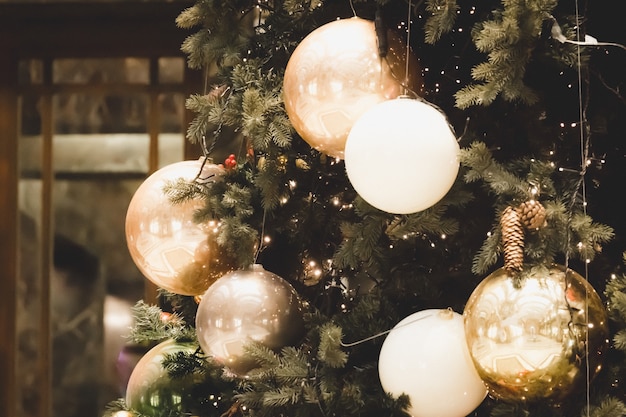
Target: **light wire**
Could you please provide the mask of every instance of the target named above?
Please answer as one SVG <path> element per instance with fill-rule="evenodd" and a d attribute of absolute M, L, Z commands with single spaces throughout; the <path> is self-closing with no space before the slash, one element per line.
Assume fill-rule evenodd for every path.
<path fill-rule="evenodd" d="M 424 316 L 410 320 L 402 324 L 397 325 L 391 329 L 377 333 L 373 335 L 363 339 L 358 340 L 354 342 L 348 343 L 340 342 L 341 347 L 352 347 L 366 342 L 385 335 L 393 331 L 393 330 L 408 326 L 416 322 L 432 317 L 435 314 L 430 314 L 425 316 Z M 449 308 L 448 309 L 449 311 L 453 311 Z"/>
<path fill-rule="evenodd" d="M 582 82 L 581 35 L 580 16 L 578 0 L 575 0 L 576 35 L 577 39 L 576 43 L 577 49 L 577 76 L 579 123 L 579 130 L 581 161 L 581 169 L 580 188 L 583 214 L 587 215 L 587 209 L 585 176 L 587 169 L 587 159 L 589 148 L 589 135 L 585 135 L 586 123 L 586 113 L 582 95 L 583 91 Z M 590 417 L 590 390 L 589 335 L 589 327 L 586 325 L 585 338 L 585 373 L 586 387 L 585 391 L 586 399 L 586 417 Z M 589 295 L 587 289 L 585 289 L 585 317 L 588 322 L 589 319 Z M 589 271 L 588 264 L 585 258 L 584 265 L 585 280 L 588 280 Z"/>

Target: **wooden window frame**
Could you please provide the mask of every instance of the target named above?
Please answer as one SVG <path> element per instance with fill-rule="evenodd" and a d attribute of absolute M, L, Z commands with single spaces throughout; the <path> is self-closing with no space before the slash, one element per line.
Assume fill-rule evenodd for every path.
<path fill-rule="evenodd" d="M 17 357 L 16 316 L 16 293 L 19 274 L 18 260 L 19 256 L 18 188 L 19 174 L 18 170 L 19 102 L 23 89 L 18 83 L 18 66 L 20 61 L 27 59 L 38 59 L 49 62 L 56 58 L 103 58 L 132 57 L 149 58 L 154 68 L 159 57 L 183 56 L 179 48 L 189 33 L 176 27 L 175 20 L 179 13 L 192 5 L 192 1 L 164 2 L 131 2 L 121 3 L 86 3 L 0 4 L 0 286 L 3 296 L 0 302 L 0 416 L 17 417 L 16 361 Z M 38 368 L 41 399 L 37 417 L 51 416 L 50 355 L 49 334 L 42 338 L 43 349 Z M 42 218 L 44 235 L 49 237 L 42 250 L 42 285 L 48 281 L 52 245 L 50 240 L 51 228 L 50 221 Z M 197 71 L 185 71 L 185 95 L 196 92 L 201 84 L 201 74 Z M 50 212 L 50 188 L 52 169 L 44 163 L 42 177 L 49 185 L 43 187 L 42 200 L 45 209 Z M 40 318 L 42 329 L 49 328 L 49 286 L 42 293 L 42 313 Z M 50 73 L 44 73 L 44 84 L 32 88 L 41 89 L 44 97 L 52 97 Z M 150 169 L 155 170 L 158 162 L 156 149 L 151 149 Z M 149 120 L 151 138 L 158 134 L 158 120 Z M 185 158 L 198 156 L 198 150 L 186 145 Z M 152 296 L 155 290 L 147 284 L 146 298 Z M 51 146 L 50 141 L 44 140 L 44 147 Z M 43 136 L 51 136 L 53 132 L 42 132 Z"/>

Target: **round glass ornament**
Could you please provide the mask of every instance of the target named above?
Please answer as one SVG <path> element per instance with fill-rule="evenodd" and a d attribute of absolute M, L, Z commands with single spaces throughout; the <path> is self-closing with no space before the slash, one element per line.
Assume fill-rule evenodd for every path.
<path fill-rule="evenodd" d="M 286 112 L 295 130 L 313 148 L 332 157 L 343 159 L 345 143 L 354 122 L 373 105 L 411 91 L 416 92 L 421 91 L 421 76 L 417 59 L 413 53 L 407 54 L 405 42 L 393 31 L 387 30 L 388 51 L 384 59 L 380 57 L 374 22 L 356 17 L 331 22 L 319 27 L 304 38 L 291 55 L 284 74 L 283 95 Z"/>
<path fill-rule="evenodd" d="M 286 280 L 266 270 L 259 264 L 255 264 L 246 269 L 229 272 L 212 284 L 200 300 L 196 317 L 196 331 L 200 345 L 205 353 L 237 375 L 242 377 L 258 365 L 244 354 L 244 346 L 251 342 L 257 342 L 272 350 L 276 350 L 297 343 L 304 334 L 304 304 L 295 290 Z"/>
<path fill-rule="evenodd" d="M 589 283 L 578 273 L 559 264 L 548 267 L 536 267 L 518 277 L 512 276 L 508 269 L 500 268 L 485 278 L 473 291 L 464 310 L 464 324 L 469 351 L 478 372 L 486 384 L 492 397 L 511 402 L 546 400 L 557 403 L 586 386 L 587 374 L 591 380 L 600 370 L 604 352 L 608 345 L 608 328 L 607 315 L 600 297 Z"/>
<path fill-rule="evenodd" d="M 173 163 L 158 170 L 148 177 L 138 188 L 132 198 L 127 211 L 125 229 L 127 244 L 131 257 L 144 276 L 156 285 L 173 293 L 192 296 L 204 293 L 211 283 L 226 273 L 234 269 L 234 262 L 217 243 L 218 219 L 203 223 L 197 223 L 194 219 L 194 212 L 204 206 L 205 201 L 199 198 L 177 204 L 171 203 L 169 197 L 164 191 L 165 186 L 180 179 L 190 182 L 197 177 L 199 181 L 219 181 L 224 171 L 221 166 L 205 163 L 201 159 Z"/>
<path fill-rule="evenodd" d="M 166 356 L 180 352 L 194 353 L 197 348 L 194 344 L 177 342 L 173 340 L 167 340 L 151 348 L 138 362 L 132 372 L 128 382 L 125 399 L 127 405 L 130 409 L 151 417 L 160 417 L 164 410 L 175 410 L 182 414 L 194 411 L 190 409 L 191 405 L 198 400 L 193 397 L 193 386 L 197 382 L 192 374 L 181 378 L 171 378 L 162 363 Z"/>

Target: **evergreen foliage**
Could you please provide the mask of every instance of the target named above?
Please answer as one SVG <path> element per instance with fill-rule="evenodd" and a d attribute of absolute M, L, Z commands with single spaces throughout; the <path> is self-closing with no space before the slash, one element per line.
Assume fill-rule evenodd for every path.
<path fill-rule="evenodd" d="M 611 322 L 612 341 L 603 372 L 591 385 L 589 409 L 582 395 L 556 407 L 548 403 L 510 404 L 487 398 L 472 416 L 580 416 L 609 417 L 626 415 L 626 358 L 626 276 L 618 272 L 605 283 L 608 273 L 622 269 L 620 233 L 604 222 L 603 210 L 615 210 L 592 203 L 608 179 L 592 162 L 581 167 L 579 136 L 612 139 L 609 129 L 624 113 L 624 99 L 606 83 L 621 83 L 605 75 L 600 86 L 592 77 L 603 69 L 592 67 L 599 57 L 591 50 L 576 51 L 550 37 L 550 22 L 559 21 L 566 36 L 574 36 L 575 10 L 554 0 L 488 0 L 469 5 L 455 0 L 430 0 L 408 4 L 401 0 L 307 1 L 200 0 L 182 12 L 176 22 L 182 28 L 198 30 L 181 45 L 190 67 L 207 72 L 207 90 L 191 95 L 185 104 L 195 115 L 186 136 L 217 163 L 219 153 L 236 154 L 237 166 L 228 170 L 222 181 L 172 185 L 168 189 L 173 202 L 201 196 L 208 205 L 195 216 L 197 220 L 216 217 L 222 221 L 218 243 L 234 256 L 241 268 L 255 262 L 288 280 L 307 302 L 306 335 L 300 344 L 276 352 L 256 343 L 245 345 L 246 353 L 260 364 L 243 380 L 223 371 L 201 352 L 167 359 L 171 375 L 194 373 L 223 389 L 224 416 L 357 417 L 404 416 L 409 397 L 391 398 L 379 385 L 377 359 L 386 332 L 407 315 L 426 308 L 451 308 L 459 313 L 476 284 L 503 261 L 499 219 L 504 209 L 535 198 L 546 208 L 546 226 L 526 234 L 524 252 L 527 267 L 561 262 L 582 273 L 588 268 L 595 288 L 604 295 Z M 388 28 L 406 28 L 407 8 L 411 14 L 410 42 L 424 70 L 424 98 L 443 109 L 454 128 L 465 128 L 461 138 L 461 172 L 449 194 L 434 206 L 416 214 L 394 215 L 375 209 L 357 195 L 346 177 L 343 163 L 312 150 L 295 132 L 283 107 L 282 78 L 291 52 L 308 33 L 327 22 L 354 15 L 373 20 L 376 12 L 382 13 Z M 161 307 L 137 303 L 131 340 L 142 343 L 170 338 L 194 340 L 194 299 L 161 292 Z M 585 83 L 581 102 L 567 85 L 577 83 L 579 70 Z M 216 415 L 200 394 L 197 408 L 200 416 Z M 110 404 L 107 416 L 126 408 L 123 400 Z M 381 161 L 372 171 L 394 169 L 394 161 Z M 315 260 L 322 274 L 312 276 L 307 268 L 309 260 Z M 587 141 L 582 159 L 593 162 L 593 149 Z M 586 128 L 569 130 L 561 127 L 580 120 Z M 175 312 L 168 321 L 161 320 L 162 308 Z M 591 85 L 604 91 L 597 100 L 589 91 Z M 590 129 L 591 121 L 607 129 Z M 261 238 L 270 234 L 270 244 Z"/>

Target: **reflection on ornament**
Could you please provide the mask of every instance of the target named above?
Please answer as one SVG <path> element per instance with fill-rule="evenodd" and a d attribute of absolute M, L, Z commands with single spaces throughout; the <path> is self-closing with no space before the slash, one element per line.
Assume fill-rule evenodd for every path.
<path fill-rule="evenodd" d="M 260 343 L 273 350 L 278 350 L 285 346 L 297 343 L 304 333 L 303 304 L 295 289 L 284 279 L 266 270 L 260 264 L 254 264 L 249 269 L 230 272 L 217 280 L 201 298 L 196 317 L 196 330 L 200 345 L 206 354 L 212 356 L 215 361 L 223 365 L 239 376 L 244 376 L 247 372 L 256 367 L 255 363 L 247 358 L 244 353 L 244 345 L 252 341 Z"/>
<path fill-rule="evenodd" d="M 410 397 L 411 407 L 406 411 L 414 417 L 464 417 L 481 404 L 487 394 L 487 390 L 477 373 L 467 349 L 462 316 L 450 310 L 429 309 L 415 313 L 400 321 L 387 336 L 382 346 L 379 358 L 379 376 L 383 390 L 395 396 L 406 394 Z"/>
<path fill-rule="evenodd" d="M 429 208 L 446 195 L 456 179 L 459 168 L 459 145 L 444 115 L 434 107 L 422 101 L 402 97 L 375 105 L 356 121 L 347 139 L 345 150 L 345 164 L 348 178 L 359 195 L 371 205 L 386 212 L 398 214 L 410 214 Z M 381 161 L 388 164 L 388 167 L 381 167 Z"/>
<path fill-rule="evenodd" d="M 132 413 L 124 410 L 121 410 L 116 412 L 110 417 L 135 417 L 135 414 Z"/>
<path fill-rule="evenodd" d="M 131 374 L 126 391 L 126 403 L 129 408 L 142 414 L 151 417 L 161 416 L 164 410 L 178 411 L 182 414 L 191 412 L 190 405 L 196 401 L 192 389 L 195 381 L 193 375 L 172 379 L 162 365 L 166 355 L 175 354 L 179 352 L 194 353 L 197 347 L 193 344 L 181 343 L 171 340 L 167 340 L 150 349 L 139 361 Z"/>
<path fill-rule="evenodd" d="M 511 401 L 530 401 L 544 399 L 558 401 L 585 387 L 587 374 L 586 364 L 589 363 L 588 373 L 592 379 L 601 368 L 602 355 L 608 344 L 608 332 L 607 315 L 600 298 L 591 285 L 579 274 L 562 266 L 555 265 L 549 268 L 535 268 L 517 278 L 512 277 L 504 268 L 497 270 L 482 281 L 474 290 L 465 308 L 464 314 L 465 328 L 469 349 L 477 369 L 493 397 Z"/>
<path fill-rule="evenodd" d="M 202 160 L 176 162 L 162 168 L 151 175 L 142 183 L 133 196 L 129 205 L 126 218 L 126 237 L 130 255 L 141 272 L 153 283 L 171 292 L 183 295 L 198 295 L 203 293 L 211 283 L 227 272 L 234 269 L 233 262 L 217 243 L 218 222 L 214 221 L 203 224 L 196 223 L 193 218 L 195 211 L 203 206 L 204 202 L 198 199 L 174 205 L 163 191 L 166 184 L 182 179 L 191 182 L 199 174 L 199 178 L 209 181 L 219 181 L 224 170 L 219 166 L 207 163 L 202 168 Z"/>
<path fill-rule="evenodd" d="M 412 91 L 419 91 L 421 80 L 417 60 L 413 54 L 409 54 L 408 75 L 406 71 L 406 46 L 396 33 L 389 31 L 387 36 L 389 48 L 385 60 L 379 57 L 374 22 L 355 17 L 330 22 L 311 32 L 296 48 L 290 58 L 285 71 L 283 88 L 285 108 L 293 127 L 310 146 L 323 153 L 338 158 L 343 158 L 345 142 L 354 122 L 373 105 L 406 93 L 405 86 Z"/>

